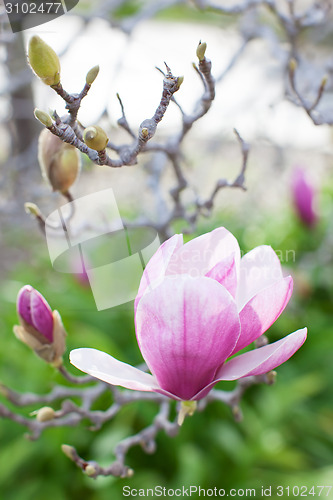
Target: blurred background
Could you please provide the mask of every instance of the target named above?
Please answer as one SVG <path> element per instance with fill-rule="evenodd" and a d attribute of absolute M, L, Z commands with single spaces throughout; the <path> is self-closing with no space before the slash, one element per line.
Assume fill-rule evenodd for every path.
<path fill-rule="evenodd" d="M 152 116 L 161 96 L 162 76 L 154 67 L 162 68 L 165 60 L 175 74 L 186 77 L 176 99 L 189 114 L 200 96 L 202 85 L 192 66 L 199 40 L 207 42 L 207 57 L 213 61 L 213 74 L 217 80 L 216 98 L 209 113 L 195 124 L 183 143 L 183 171 L 191 187 L 182 194 L 191 201 L 194 192 L 204 199 L 209 196 L 219 178 L 235 180 L 242 164 L 241 152 L 232 128 L 236 128 L 251 147 L 246 173 L 246 191 L 225 188 L 218 193 L 211 217 L 201 217 L 193 233 L 182 219 L 172 224 L 172 232 L 189 232 L 187 239 L 224 225 L 237 237 L 243 253 L 262 243 L 272 245 L 286 271 L 294 277 L 294 294 L 285 312 L 268 332 L 270 342 L 307 325 L 309 338 L 292 359 L 278 369 L 277 383 L 273 386 L 257 385 L 247 391 L 242 400 L 243 422 L 235 423 L 229 408 L 216 402 L 186 421 L 177 437 L 158 436 L 156 453 L 147 456 L 140 448 L 131 449 L 126 463 L 136 471 L 132 479 L 107 478 L 89 479 L 59 450 L 62 443 L 73 444 L 81 456 L 107 466 L 113 459 L 112 450 L 117 442 L 150 424 L 157 410 L 155 403 L 132 403 L 98 432 L 88 432 L 89 421 L 75 428 L 49 428 L 35 443 L 28 440 L 22 427 L 2 418 L 0 428 L 0 499 L 13 500 L 71 499 L 104 500 L 121 497 L 123 485 L 135 488 L 198 486 L 205 488 L 257 488 L 273 486 L 332 485 L 333 471 L 333 251 L 333 218 L 332 133 L 329 125 L 316 126 L 293 98 L 287 75 L 290 56 L 298 56 L 297 81 L 306 98 L 315 99 L 324 74 L 329 78 L 318 110 L 333 122 L 333 62 L 331 51 L 333 28 L 331 11 L 321 21 L 319 8 L 312 8 L 312 1 L 275 2 L 281 17 L 290 15 L 290 4 L 299 12 L 308 12 L 309 24 L 292 40 L 277 12 L 264 5 L 235 14 L 236 1 L 216 2 L 230 9 L 231 13 L 205 8 L 206 2 L 91 1 L 81 0 L 72 11 L 50 22 L 13 35 L 3 9 L 1 13 L 0 58 L 0 280 L 0 382 L 18 391 L 43 393 L 64 380 L 13 336 L 12 328 L 17 322 L 15 299 L 20 287 L 28 283 L 40 291 L 61 314 L 68 334 L 68 350 L 78 347 L 95 347 L 135 365 L 142 361 L 135 339 L 132 303 L 98 312 L 90 289 L 79 282 L 75 275 L 58 272 L 52 268 L 45 239 L 34 220 L 24 212 L 24 202 L 35 202 L 46 216 L 65 201 L 42 180 L 37 158 L 37 141 L 42 128 L 32 115 L 35 107 L 65 112 L 63 101 L 33 75 L 26 58 L 28 39 L 37 33 L 60 55 L 63 87 L 70 92 L 80 92 L 87 70 L 99 63 L 100 73 L 80 111 L 79 120 L 85 126 L 101 122 L 114 143 L 124 143 L 124 132 L 116 125 L 121 113 L 116 93 L 121 95 L 129 124 L 136 130 L 143 119 Z M 131 220 L 143 215 L 155 220 L 158 216 L 152 173 L 158 164 L 165 210 L 171 206 L 169 191 L 175 181 L 167 161 L 153 153 L 140 156 L 137 166 L 118 169 L 98 167 L 83 158 L 83 170 L 72 191 L 75 198 L 112 187 L 121 213 Z M 181 115 L 172 102 L 158 129 L 157 139 L 162 142 L 179 132 Z M 37 408 L 19 409 L 25 416 Z M 0 393 L 0 401 L 12 408 Z M 109 403 L 101 399 L 100 409 Z"/>

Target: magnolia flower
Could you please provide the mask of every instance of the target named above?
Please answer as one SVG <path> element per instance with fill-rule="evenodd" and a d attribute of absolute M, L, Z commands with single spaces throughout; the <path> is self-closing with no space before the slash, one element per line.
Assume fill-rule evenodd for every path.
<path fill-rule="evenodd" d="M 315 190 L 313 186 L 309 181 L 304 170 L 299 167 L 294 170 L 291 183 L 292 191 L 293 202 L 298 215 L 300 219 L 306 226 L 311 227 L 315 226 L 317 222 L 317 215 L 314 207 L 316 194 Z"/>
<path fill-rule="evenodd" d="M 228 359 L 253 342 L 271 326 L 287 305 L 292 292 L 292 277 L 283 277 L 280 261 L 270 246 L 259 246 L 241 258 L 237 239 L 223 227 L 183 244 L 181 235 L 175 235 L 164 243 L 150 260 L 143 274 L 135 304 L 135 322 L 138 345 L 151 373 L 145 373 L 98 350 L 86 348 L 73 350 L 70 355 L 71 363 L 83 371 L 110 384 L 141 391 L 153 391 L 181 401 L 196 401 L 206 396 L 216 383 L 223 380 L 234 380 L 252 375 L 265 374 L 290 358 L 306 339 L 306 328 L 299 330 L 272 344 L 264 346 Z"/>
<path fill-rule="evenodd" d="M 52 311 L 49 305 L 45 299 L 39 292 L 29 285 L 26 285 L 19 291 L 17 299 L 17 308 L 20 324 L 20 326 L 14 326 L 14 332 L 17 338 L 21 340 L 35 351 L 37 355 L 49 363 L 51 363 L 55 366 L 59 366 L 62 362 L 61 358 L 65 350 L 65 339 L 66 333 L 63 326 L 60 315 L 57 311 Z"/>

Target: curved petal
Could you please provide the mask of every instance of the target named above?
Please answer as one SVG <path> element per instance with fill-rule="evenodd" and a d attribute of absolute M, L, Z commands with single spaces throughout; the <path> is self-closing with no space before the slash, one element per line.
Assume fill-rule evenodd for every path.
<path fill-rule="evenodd" d="M 283 277 L 281 265 L 278 257 L 272 248 L 266 245 L 262 245 L 255 248 L 249 252 L 241 259 L 240 266 L 240 272 L 238 284 L 236 301 L 237 303 L 239 312 L 249 300 L 261 290 L 269 286 L 276 281 Z"/>
<path fill-rule="evenodd" d="M 70 362 L 80 370 L 92 376 L 110 384 L 124 387 L 129 389 L 148 392 L 153 392 L 159 389 L 157 382 L 153 376 L 125 363 L 124 363 L 101 351 L 89 348 L 81 348 L 70 351 Z"/>
<path fill-rule="evenodd" d="M 247 303 L 239 314 L 241 323 L 241 333 L 233 354 L 242 349 L 254 341 L 268 329 L 278 318 L 285 308 L 292 294 L 293 286 L 293 279 L 289 276 L 274 283 L 270 286 L 262 290 L 258 293 Z"/>
<path fill-rule="evenodd" d="M 215 265 L 211 270 L 207 272 L 205 276 L 217 281 L 227 289 L 231 295 L 235 298 L 237 289 L 237 273 L 235 261 L 234 256 L 230 256 Z"/>
<path fill-rule="evenodd" d="M 240 355 L 232 359 L 220 369 L 216 376 L 215 381 L 226 380 L 233 380 L 252 375 L 259 375 L 264 374 L 280 365 L 289 359 L 301 346 L 305 342 L 308 329 L 304 328 L 290 334 L 282 339 L 276 342 Z"/>
<path fill-rule="evenodd" d="M 138 292 L 134 305 L 134 310 L 136 310 L 139 301 L 147 289 L 150 290 L 159 284 L 164 277 L 168 266 L 174 252 L 182 246 L 183 242 L 183 236 L 180 234 L 176 234 L 163 243 L 151 258 L 148 263 L 142 275 Z"/>
<path fill-rule="evenodd" d="M 216 371 L 227 358 L 235 347 L 239 334 L 240 324 L 235 302 L 226 289 L 217 282 L 207 277 L 193 278 L 185 275 L 166 277 L 161 285 L 151 292 L 144 295 L 139 303 L 136 315 L 137 338 L 141 352 L 151 371 L 155 376 L 161 388 L 175 395 L 181 399 L 190 399 L 214 378 Z"/>
<path fill-rule="evenodd" d="M 238 243 L 235 237 L 225 228 L 221 227 L 214 230 L 209 233 L 200 236 L 188 242 L 177 251 L 174 254 L 168 266 L 167 274 L 187 274 L 193 277 L 203 276 L 221 261 L 228 258 L 233 257 L 235 261 L 236 268 L 238 272 L 240 257 L 240 251 Z"/>

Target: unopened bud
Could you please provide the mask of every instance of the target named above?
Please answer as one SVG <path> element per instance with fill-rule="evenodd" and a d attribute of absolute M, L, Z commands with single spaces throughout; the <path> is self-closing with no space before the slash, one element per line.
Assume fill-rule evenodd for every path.
<path fill-rule="evenodd" d="M 130 468 L 128 470 L 127 468 L 126 477 L 129 478 L 133 477 L 134 473 L 134 470 Z"/>
<path fill-rule="evenodd" d="M 48 128 L 52 126 L 52 120 L 49 114 L 35 107 L 34 114 L 37 120 L 39 120 L 44 126 L 48 127 Z"/>
<path fill-rule="evenodd" d="M 290 59 L 289 64 L 289 69 L 292 73 L 293 72 L 296 70 L 297 66 L 297 62 L 295 58 L 291 58 L 293 59 Z"/>
<path fill-rule="evenodd" d="M 277 372 L 273 370 L 273 371 L 268 372 L 266 375 L 266 380 L 268 385 L 271 385 L 275 383 L 277 375 Z"/>
<path fill-rule="evenodd" d="M 55 413 L 54 409 L 46 406 L 36 411 L 31 413 L 31 415 L 36 415 L 36 420 L 39 422 L 44 422 L 49 421 L 54 419 Z"/>
<path fill-rule="evenodd" d="M 60 64 L 58 56 L 52 48 L 42 40 L 39 36 L 35 35 L 30 39 L 28 51 L 29 63 L 35 73 L 48 86 L 57 85 L 60 81 Z"/>
<path fill-rule="evenodd" d="M 26 285 L 20 289 L 17 299 L 17 311 L 22 325 L 28 330 L 34 333 L 36 332 L 36 336 L 39 337 L 42 342 L 49 344 L 53 343 L 53 316 L 51 308 L 43 296 L 39 292 L 29 285 Z"/>
<path fill-rule="evenodd" d="M 205 58 L 205 53 L 207 46 L 206 42 L 203 42 L 203 43 L 200 41 L 197 48 L 196 53 L 197 56 L 200 62 L 201 61 Z"/>
<path fill-rule="evenodd" d="M 13 329 L 16 337 L 35 351 L 35 353 L 45 361 L 56 367 L 60 366 L 62 362 L 62 356 L 66 348 L 65 341 L 66 333 L 62 323 L 60 315 L 57 311 L 52 311 L 49 305 L 43 296 L 36 290 L 29 285 L 25 285 L 19 292 L 17 300 L 17 309 L 19 317 L 20 325 L 15 325 Z"/>
<path fill-rule="evenodd" d="M 141 134 L 144 139 L 148 137 L 149 132 L 147 128 L 146 127 L 141 129 Z"/>
<path fill-rule="evenodd" d="M 86 472 L 84 473 L 90 477 L 94 476 L 96 473 L 97 472 L 95 467 L 93 465 L 89 464 L 85 467 L 84 472 Z"/>
<path fill-rule="evenodd" d="M 104 130 L 100 126 L 94 125 L 96 126 L 91 126 L 85 129 L 83 136 L 84 141 L 88 147 L 97 151 L 103 151 L 106 147 L 108 142 L 108 138 Z"/>
<path fill-rule="evenodd" d="M 184 80 L 184 76 L 179 76 L 177 79 L 177 90 L 179 89 L 182 84 Z"/>
<path fill-rule="evenodd" d="M 323 77 L 321 82 L 321 86 L 323 89 L 326 85 L 328 81 L 328 75 L 324 75 L 324 77 Z"/>
<path fill-rule="evenodd" d="M 66 444 L 62 444 L 61 447 L 62 451 L 67 457 L 73 461 L 75 460 L 77 454 L 75 448 L 71 446 Z"/>
<path fill-rule="evenodd" d="M 41 214 L 40 210 L 36 204 L 28 202 L 27 201 L 24 205 L 25 212 L 34 216 L 34 217 L 38 217 L 42 215 Z"/>
<path fill-rule="evenodd" d="M 67 193 L 69 189 L 75 181 L 80 171 L 81 163 L 80 155 L 77 149 L 73 146 L 67 143 L 65 143 L 58 137 L 45 128 L 40 135 L 38 145 L 38 158 L 42 174 L 45 180 L 49 182 L 53 190 L 63 193 Z"/>
<path fill-rule="evenodd" d="M 88 85 L 92 85 L 92 84 L 98 75 L 99 71 L 99 66 L 97 65 L 95 66 L 89 70 L 86 76 L 86 82 Z"/>

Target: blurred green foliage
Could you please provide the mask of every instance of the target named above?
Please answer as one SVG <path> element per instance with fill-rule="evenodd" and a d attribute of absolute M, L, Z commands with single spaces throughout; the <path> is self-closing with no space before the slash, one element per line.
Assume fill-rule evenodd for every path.
<path fill-rule="evenodd" d="M 272 214 L 262 214 L 251 221 L 251 229 L 231 214 L 227 221 L 225 214 L 218 213 L 215 220 L 198 228 L 201 233 L 223 224 L 238 237 L 242 250 L 247 251 L 258 244 L 270 244 L 283 257 L 290 248 L 294 250 L 295 259 L 283 263 L 294 276 L 295 290 L 288 308 L 268 332 L 269 340 L 273 341 L 297 329 L 308 326 L 310 337 L 291 360 L 279 368 L 276 385 L 270 386 L 256 386 L 249 389 L 242 400 L 243 422 L 235 423 L 228 408 L 216 402 L 186 421 L 177 437 L 172 439 L 161 433 L 158 437 L 156 454 L 148 455 L 138 448 L 131 449 L 126 461 L 135 471 L 134 477 L 126 480 L 111 477 L 94 480 L 88 478 L 61 453 L 61 443 L 74 444 L 82 456 L 106 465 L 112 461 L 112 450 L 117 441 L 149 425 L 156 411 L 156 404 L 139 402 L 123 408 L 118 416 L 99 431 L 92 433 L 87 430 L 88 422 L 75 428 L 48 429 L 36 443 L 24 438 L 22 428 L 8 420 L 2 420 L 0 430 L 0 498 L 8 500 L 43 500 L 48 497 L 53 500 L 105 500 L 122 497 L 122 489 L 126 484 L 132 488 L 152 488 L 157 485 L 173 488 L 195 485 L 205 488 L 256 488 L 258 497 L 262 486 L 267 487 L 302 485 L 308 486 L 332 484 L 333 470 L 333 362 L 333 322 L 332 305 L 333 291 L 332 262 L 324 266 L 320 259 L 332 251 L 323 252 L 330 222 L 328 214 L 312 232 L 302 226 L 291 211 L 288 206 L 272 218 Z M 140 364 L 141 358 L 135 339 L 132 303 L 97 313 L 90 289 L 81 286 L 72 275 L 59 273 L 51 268 L 42 238 L 28 246 L 27 261 L 18 266 L 0 288 L 2 348 L 0 352 L 1 382 L 19 391 L 46 392 L 56 383 L 63 383 L 62 378 L 13 337 L 12 326 L 16 323 L 15 298 L 20 286 L 28 282 L 43 293 L 51 305 L 61 312 L 68 334 L 68 351 L 74 347 L 90 346 L 104 350 L 127 362 Z M 10 244 L 24 237 L 22 231 L 10 234 Z M 32 407 L 21 410 L 24 415 L 37 408 Z M 331 197 L 330 189 L 326 188 L 326 196 Z M 109 401 L 100 400 L 103 408 Z"/>

